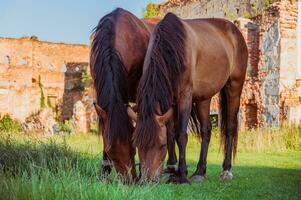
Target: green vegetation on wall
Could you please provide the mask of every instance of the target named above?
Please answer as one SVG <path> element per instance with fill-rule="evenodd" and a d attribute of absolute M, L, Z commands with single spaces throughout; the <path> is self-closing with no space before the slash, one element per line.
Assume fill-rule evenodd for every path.
<path fill-rule="evenodd" d="M 43 89 L 43 86 L 41 82 L 41 76 L 39 75 L 38 83 L 40 90 L 40 108 L 44 108 L 46 106 L 45 103 L 45 97 Z"/>
<path fill-rule="evenodd" d="M 224 6 L 224 12 L 225 16 L 229 18 L 230 20 L 234 20 L 238 18 L 238 14 L 235 12 L 231 11 L 228 7 L 229 6 Z"/>
<path fill-rule="evenodd" d="M 262 4 L 258 2 L 260 1 L 259 0 L 255 0 L 254 2 L 249 5 L 251 5 L 251 9 L 249 13 L 247 10 L 244 14 L 244 17 L 249 18 L 254 17 L 261 14 L 263 11 L 263 10 L 267 8 L 277 1 L 279 0 L 263 0 Z"/>
<path fill-rule="evenodd" d="M 47 106 L 51 108 L 53 108 L 49 95 L 47 98 Z"/>
<path fill-rule="evenodd" d="M 276 2 L 276 0 L 264 0 L 264 3 L 265 7 L 269 7 L 272 3 Z"/>
<path fill-rule="evenodd" d="M 93 81 L 92 77 L 91 77 L 90 73 L 87 72 L 87 70 L 82 70 L 81 76 L 80 79 L 81 82 L 81 86 L 86 87 L 88 87 L 92 85 Z"/>
<path fill-rule="evenodd" d="M 21 127 L 21 123 L 18 121 L 13 119 L 7 114 L 1 117 L 0 118 L 0 131 L 3 132 L 20 132 L 22 128 Z"/>

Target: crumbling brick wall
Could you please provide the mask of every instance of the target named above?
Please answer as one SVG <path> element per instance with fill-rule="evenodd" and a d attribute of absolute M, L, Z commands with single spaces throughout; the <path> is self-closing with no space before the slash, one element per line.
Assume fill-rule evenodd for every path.
<path fill-rule="evenodd" d="M 279 116 L 280 112 L 279 105 L 279 88 L 280 66 L 280 41 L 279 18 L 279 8 L 276 6 L 272 6 L 264 12 L 261 16 L 254 20 L 260 25 L 260 44 L 259 48 L 261 53 L 259 63 L 259 80 L 261 87 L 261 106 L 263 110 L 261 117 L 262 125 L 267 126 L 279 126 Z"/>
<path fill-rule="evenodd" d="M 172 12 L 183 18 L 187 18 L 210 17 L 219 17 L 223 18 L 234 19 L 240 17 L 252 16 L 259 10 L 263 9 L 268 3 L 264 0 L 206 0 L 169 0 L 157 6 L 159 11 L 163 13 Z"/>
<path fill-rule="evenodd" d="M 297 92 L 297 84 L 298 80 L 297 73 L 297 57 L 301 55 L 297 55 L 297 30 L 298 8 L 298 1 L 281 1 L 278 6 L 280 11 L 280 32 L 281 38 L 280 42 L 281 48 L 280 63 L 279 92 L 279 96 L 280 120 L 284 121 L 285 120 L 293 122 L 294 120 L 298 120 L 295 115 L 298 114 L 298 110 L 300 111 L 300 103 L 299 98 Z"/>
<path fill-rule="evenodd" d="M 51 104 L 58 104 L 63 101 L 63 97 L 68 85 L 65 81 L 67 68 L 74 67 L 73 71 L 84 62 L 88 66 L 89 54 L 89 47 L 84 45 L 57 43 L 39 41 L 36 37 L 25 37 L 20 39 L 6 38 L 0 38 L 0 108 L 1 114 L 8 113 L 14 117 L 22 121 L 31 114 L 37 112 L 41 106 L 41 92 L 43 91 L 45 104 L 51 102 Z M 77 64 L 70 65 L 70 63 L 79 63 Z M 69 108 L 66 110 L 70 110 L 73 108 Z"/>
<path fill-rule="evenodd" d="M 242 33 L 246 41 L 249 55 L 247 71 L 246 78 L 241 98 L 241 105 L 239 115 L 240 123 L 240 127 L 255 128 L 261 125 L 260 122 L 261 122 L 260 117 L 262 113 L 262 108 L 258 105 L 261 105 L 261 101 L 260 84 L 258 78 L 259 57 L 260 53 L 259 46 L 260 30 L 259 25 L 253 22 L 252 20 L 243 18 L 239 18 L 235 23 Z"/>

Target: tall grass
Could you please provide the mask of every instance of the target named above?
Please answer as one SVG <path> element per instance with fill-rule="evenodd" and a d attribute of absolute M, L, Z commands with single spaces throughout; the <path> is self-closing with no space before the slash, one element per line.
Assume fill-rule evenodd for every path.
<path fill-rule="evenodd" d="M 6 174 L 10 174 L 16 176 L 21 176 L 25 173 L 31 176 L 32 170 L 47 169 L 52 173 L 56 173 L 63 169 L 79 171 L 87 175 L 98 176 L 99 163 L 95 165 L 95 161 L 100 161 L 102 148 L 101 140 L 98 136 L 94 135 L 59 136 L 47 139 L 43 139 L 31 136 L 25 136 L 20 133 L 15 134 L 0 132 L 0 170 Z M 238 149 L 239 152 L 278 152 L 301 151 L 301 126 L 290 126 L 286 125 L 279 128 L 269 129 L 259 129 L 240 131 Z M 220 133 L 217 129 L 213 130 L 211 142 L 209 148 L 210 152 L 220 152 Z M 199 138 L 191 135 L 188 148 L 192 148 L 197 150 L 200 145 Z M 82 166 L 87 166 L 87 162 L 94 162 L 88 168 Z"/>
<path fill-rule="evenodd" d="M 301 151 L 301 125 L 282 125 L 281 127 L 275 128 L 263 128 L 247 130 L 240 130 L 238 136 L 238 152 L 280 152 L 297 151 Z M 209 150 L 215 152 L 219 152 L 222 150 L 220 145 L 221 141 L 220 131 L 217 129 L 213 129 L 211 139 Z M 200 145 L 200 139 L 192 133 L 189 139 L 192 145 Z"/>
<path fill-rule="evenodd" d="M 235 179 L 230 183 L 219 183 L 218 178 L 221 168 L 221 161 L 216 152 L 220 152 L 219 141 L 219 130 L 213 130 L 208 157 L 208 172 L 209 180 L 202 184 L 198 183 L 188 186 L 182 186 L 161 184 L 123 185 L 114 172 L 109 179 L 100 181 L 99 174 L 102 146 L 100 137 L 92 134 L 65 136 L 58 136 L 51 138 L 40 138 L 22 135 L 21 133 L 13 133 L 0 132 L 0 199 L 130 199 L 247 199 L 266 198 L 266 194 L 271 199 L 275 198 L 281 199 L 285 198 L 296 199 L 301 195 L 299 191 L 301 172 L 301 146 L 300 142 L 301 136 L 301 126 L 290 126 L 286 125 L 276 129 L 262 129 L 247 131 L 240 131 L 239 136 L 238 154 L 239 158 L 234 167 Z M 199 155 L 199 138 L 190 135 L 187 153 L 187 158 L 190 165 L 189 171 L 190 175 L 195 168 Z M 266 152 L 273 152 L 267 155 Z"/>
<path fill-rule="evenodd" d="M 301 151 L 301 125 L 283 125 L 278 128 L 265 128 L 249 130 L 241 131 L 239 134 L 239 151 L 244 151 L 267 152 L 278 152 L 297 151 Z"/>
<path fill-rule="evenodd" d="M 95 165 L 87 165 L 88 162 L 99 159 L 95 156 L 98 156 L 72 150 L 67 144 L 65 140 L 58 141 L 54 139 L 41 140 L 33 137 L 21 137 L 20 135 L 2 134 L 0 137 L 0 170 L 7 175 L 18 176 L 28 175 L 29 177 L 37 172 L 46 170 L 55 174 L 63 170 L 73 170 L 81 173 L 84 175 L 97 176 L 98 170 L 94 170 L 99 167 Z"/>

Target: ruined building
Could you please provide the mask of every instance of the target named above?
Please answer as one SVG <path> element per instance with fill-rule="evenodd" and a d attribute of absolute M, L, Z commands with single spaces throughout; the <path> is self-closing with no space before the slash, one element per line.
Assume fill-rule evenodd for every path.
<path fill-rule="evenodd" d="M 89 123 L 94 111 L 91 109 L 93 92 L 92 87 L 86 87 L 81 80 L 83 73 L 87 73 L 89 56 L 89 47 L 86 45 L 81 45 L 47 42 L 41 41 L 34 37 L 26 37 L 18 39 L 8 38 L 0 38 L 0 108 L 1 114 L 7 113 L 22 122 L 29 116 L 39 111 L 43 107 L 51 108 L 55 114 L 57 119 L 62 121 L 73 118 L 74 105 L 79 101 L 84 105 L 86 116 L 85 121 Z M 78 128 L 81 132 L 87 130 L 89 125 Z M 79 117 L 75 116 L 75 120 Z"/>
<path fill-rule="evenodd" d="M 172 12 L 183 18 L 220 17 L 234 21 L 241 31 L 246 40 L 249 51 L 249 59 L 246 82 L 244 88 L 241 100 L 240 121 L 241 127 L 276 126 L 285 121 L 297 123 L 301 120 L 301 11 L 301 1 L 293 0 L 266 1 L 260 0 L 174 0 L 170 0 L 158 5 L 158 9 L 163 13 Z M 217 112 L 218 106 L 218 98 L 214 97 L 211 108 L 213 113 Z"/>
<path fill-rule="evenodd" d="M 184 18 L 217 17 L 224 17 L 235 22 L 245 38 L 249 49 L 249 60 L 246 81 L 241 100 L 240 121 L 241 127 L 276 126 L 285 121 L 292 122 L 299 122 L 301 118 L 301 32 L 301 1 L 293 0 L 283 0 L 274 2 L 262 0 L 169 0 L 157 6 L 159 10 L 164 13 L 171 11 Z M 96 119 L 92 103 L 93 99 L 93 89 L 83 81 L 83 74 L 88 74 L 89 47 L 85 45 L 64 44 L 39 41 L 36 37 L 26 37 L 21 39 L 0 38 L 0 114 L 7 113 L 22 121 L 45 106 L 51 108 L 59 120 L 73 119 L 85 123 L 78 123 L 77 130 L 84 131 L 88 129 L 91 120 Z M 213 114 L 218 113 L 218 98 L 214 97 L 211 108 Z"/>

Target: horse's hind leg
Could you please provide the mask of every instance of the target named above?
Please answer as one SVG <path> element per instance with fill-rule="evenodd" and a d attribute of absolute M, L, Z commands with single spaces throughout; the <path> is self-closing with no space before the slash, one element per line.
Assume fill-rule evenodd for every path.
<path fill-rule="evenodd" d="M 197 103 L 197 116 L 201 126 L 201 136 L 202 140 L 201 145 L 201 150 L 199 160 L 196 171 L 194 173 L 191 177 L 192 181 L 201 181 L 205 180 L 206 170 L 207 158 L 207 154 L 211 136 L 211 131 L 210 110 L 210 103 L 211 99 Z"/>
<path fill-rule="evenodd" d="M 105 151 L 103 151 L 103 159 L 101 165 L 100 174 L 101 178 L 106 178 L 109 174 L 110 176 L 110 174 L 112 170 L 112 162 Z"/>
<path fill-rule="evenodd" d="M 221 128 L 224 139 L 225 144 L 224 148 L 225 154 L 223 165 L 223 171 L 220 177 L 221 180 L 228 180 L 234 178 L 231 172 L 232 152 L 235 158 L 237 145 L 238 131 L 238 115 L 240 103 L 240 98 L 243 85 L 243 81 L 238 79 L 231 79 L 231 76 L 227 83 L 220 93 L 221 97 L 222 117 L 222 123 Z"/>

